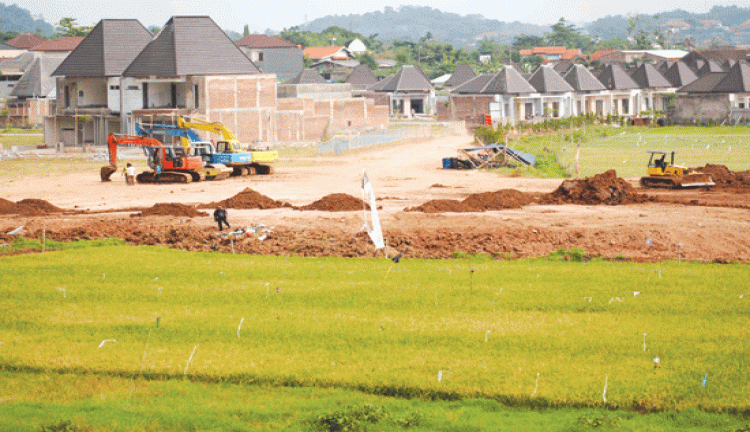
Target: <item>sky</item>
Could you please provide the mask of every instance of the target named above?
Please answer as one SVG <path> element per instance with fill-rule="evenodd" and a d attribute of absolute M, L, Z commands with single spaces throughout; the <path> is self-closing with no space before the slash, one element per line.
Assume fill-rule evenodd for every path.
<path fill-rule="evenodd" d="M 279 0 L 112 0 L 0 0 L 4 5 L 15 4 L 52 23 L 57 23 L 63 17 L 77 18 L 79 25 L 93 25 L 103 18 L 136 18 L 146 26 L 162 26 L 172 15 L 210 15 L 222 28 L 241 32 L 246 23 L 252 33 L 262 32 L 267 29 L 280 30 L 328 15 L 345 15 L 381 11 L 386 7 L 397 8 L 402 5 L 426 6 L 461 15 L 480 14 L 486 18 L 509 22 L 516 21 L 535 24 L 553 24 L 561 17 L 572 23 L 589 22 L 607 15 L 638 13 L 653 14 L 678 8 L 692 12 L 705 12 L 715 5 L 730 5 L 747 6 L 747 0 L 631 0 L 627 1 L 605 0 L 508 0 L 501 1 L 481 0 L 313 0 L 301 1 Z"/>

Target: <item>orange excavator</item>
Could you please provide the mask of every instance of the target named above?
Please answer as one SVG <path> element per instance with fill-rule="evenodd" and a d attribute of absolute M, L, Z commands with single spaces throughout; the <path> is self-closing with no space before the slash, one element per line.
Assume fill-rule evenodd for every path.
<path fill-rule="evenodd" d="M 108 139 L 109 157 L 110 165 L 101 168 L 100 174 L 102 181 L 110 181 L 111 175 L 117 171 L 117 151 L 118 145 L 128 145 L 141 146 L 146 154 L 149 167 L 154 171 L 144 171 L 136 176 L 136 180 L 140 183 L 157 183 L 157 168 L 161 166 L 161 173 L 158 178 L 158 182 L 165 183 L 188 183 L 192 181 L 201 181 L 205 179 L 205 173 L 202 169 L 203 163 L 201 156 L 190 156 L 186 154 L 185 149 L 181 146 L 166 146 L 154 138 L 139 136 L 116 134 L 109 134 Z"/>

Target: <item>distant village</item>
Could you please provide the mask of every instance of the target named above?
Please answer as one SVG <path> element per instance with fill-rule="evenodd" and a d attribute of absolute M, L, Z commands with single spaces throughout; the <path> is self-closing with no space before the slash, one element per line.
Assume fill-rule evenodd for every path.
<path fill-rule="evenodd" d="M 599 50 L 589 54 L 562 46 L 539 46 L 519 52 L 525 58 L 536 58 L 535 69 L 513 62 L 477 72 L 470 64 L 456 64 L 449 73 L 431 79 L 418 64 L 402 64 L 396 60 L 373 55 L 362 41 L 356 38 L 345 46 L 301 46 L 276 36 L 250 34 L 233 42 L 209 16 L 173 16 L 155 35 L 134 19 L 103 19 L 85 36 L 67 36 L 49 40 L 33 33 L 23 33 L 0 46 L 0 126 L 43 127 L 47 146 L 105 145 L 108 133 L 133 133 L 138 122 L 174 123 L 178 116 L 199 117 L 228 125 L 241 141 L 258 145 L 285 146 L 319 141 L 334 132 L 382 129 L 393 119 L 463 121 L 470 127 L 485 124 L 496 126 L 588 115 L 620 122 L 671 124 L 736 124 L 750 119 L 750 50 L 746 46 L 704 50 L 653 49 L 639 50 Z M 376 61 L 360 62 L 365 54 Z M 492 62 L 492 54 L 479 61 Z"/>

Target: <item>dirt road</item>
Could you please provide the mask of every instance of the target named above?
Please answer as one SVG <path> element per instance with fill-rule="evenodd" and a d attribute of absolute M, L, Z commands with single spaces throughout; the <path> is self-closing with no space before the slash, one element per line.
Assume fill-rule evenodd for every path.
<path fill-rule="evenodd" d="M 120 237 L 134 244 L 158 244 L 190 250 L 230 250 L 229 241 L 219 238 L 209 211 L 207 216 L 156 216 L 134 217 L 137 207 L 148 207 L 158 203 L 179 203 L 193 206 L 229 199 L 248 187 L 272 199 L 300 208 L 330 194 L 346 194 L 359 198 L 362 170 L 366 169 L 379 201 L 381 222 L 389 245 L 410 257 L 447 258 L 457 251 L 486 253 L 507 257 L 544 256 L 559 248 L 577 247 L 596 255 L 647 260 L 677 259 L 679 249 L 680 258 L 711 261 L 750 261 L 750 189 L 674 191 L 637 190 L 648 197 L 647 203 L 623 205 L 530 204 L 518 209 L 467 213 L 433 213 L 407 212 L 403 209 L 439 199 L 461 200 L 474 193 L 512 189 L 537 194 L 553 192 L 562 181 L 503 176 L 487 171 L 441 170 L 441 158 L 455 156 L 457 148 L 468 146 L 472 138 L 465 135 L 359 151 L 345 155 L 305 158 L 279 164 L 273 176 L 257 176 L 182 185 L 128 185 L 117 175 L 113 182 L 101 183 L 98 171 L 76 173 L 52 178 L 39 176 L 2 184 L 0 198 L 14 202 L 29 198 L 44 200 L 68 212 L 42 215 L 0 215 L 0 233 L 4 233 L 25 224 L 27 237 L 39 237 L 44 227 L 49 238 L 62 239 Z M 251 236 L 235 242 L 235 249 L 242 253 L 355 256 L 373 256 L 374 250 L 363 230 L 363 210 L 343 212 L 312 211 L 283 207 L 270 209 L 229 209 L 229 221 L 233 227 L 263 224 L 273 229 L 262 242 Z M 8 235 L 0 234 L 2 243 L 10 241 Z M 77 214 L 71 210 L 89 212 Z"/>

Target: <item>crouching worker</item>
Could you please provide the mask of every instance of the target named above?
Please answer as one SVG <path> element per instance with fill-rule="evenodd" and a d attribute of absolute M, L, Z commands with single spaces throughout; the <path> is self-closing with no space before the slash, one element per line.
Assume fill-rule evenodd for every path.
<path fill-rule="evenodd" d="M 231 228 L 227 221 L 227 214 L 226 210 L 221 207 L 219 205 L 213 213 L 215 221 L 218 222 L 218 226 L 220 231 L 223 231 L 223 223 L 227 228 Z"/>

